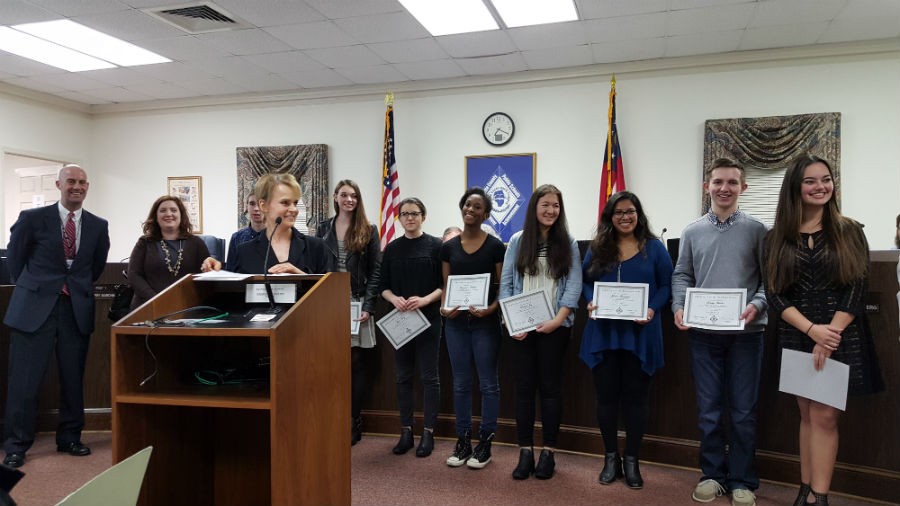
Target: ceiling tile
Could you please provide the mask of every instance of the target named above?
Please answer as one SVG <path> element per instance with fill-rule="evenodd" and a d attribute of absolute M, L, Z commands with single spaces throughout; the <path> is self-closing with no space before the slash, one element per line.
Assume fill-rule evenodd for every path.
<path fill-rule="evenodd" d="M 609 18 L 637 14 L 660 12 L 664 12 L 668 10 L 668 0 L 576 0 L 577 7 L 582 19 Z"/>
<path fill-rule="evenodd" d="M 846 4 L 846 0 L 770 0 L 759 4 L 756 14 L 750 26 L 755 27 L 811 23 L 830 20 L 841 11 L 842 7 Z"/>
<path fill-rule="evenodd" d="M 19 76 L 28 76 L 52 74 L 58 74 L 67 72 L 59 68 L 43 64 L 26 58 L 0 51 L 0 68 L 3 72 Z"/>
<path fill-rule="evenodd" d="M 139 41 L 149 39 L 158 39 L 183 35 L 184 32 L 139 10 L 119 11 L 85 15 L 73 18 L 73 20 L 87 26 L 124 40 L 134 42 L 140 45 Z"/>
<path fill-rule="evenodd" d="M 0 3 L 0 25 L 11 25 L 52 20 L 61 18 L 60 16 L 51 12 L 20 0 L 2 0 Z"/>
<path fill-rule="evenodd" d="M 353 46 L 305 50 L 307 55 L 330 68 L 342 68 L 360 66 L 372 66 L 386 63 L 380 57 L 365 46 L 361 45 Z"/>
<path fill-rule="evenodd" d="M 755 3 L 759 0 L 671 0 L 669 6 L 670 10 L 692 9 L 706 7 L 745 3 Z"/>
<path fill-rule="evenodd" d="M 841 42 L 863 40 L 900 37 L 900 20 L 890 17 L 878 17 L 874 18 L 857 18 L 835 19 L 817 42 L 821 43 Z"/>
<path fill-rule="evenodd" d="M 223 77 L 254 75 L 262 73 L 266 73 L 266 71 L 260 67 L 251 63 L 243 57 L 235 56 L 231 56 L 213 59 L 209 59 L 193 60 L 185 63 L 198 70 L 205 72 L 209 75 Z"/>
<path fill-rule="evenodd" d="M 896 0 L 849 0 L 845 8 L 836 16 L 841 19 L 848 18 L 866 18 L 881 17 L 896 19 L 900 25 L 900 3 Z"/>
<path fill-rule="evenodd" d="M 134 68 L 114 68 L 112 69 L 103 69 L 80 72 L 80 74 L 86 77 L 111 86 L 125 86 L 150 82 L 161 82 L 160 80 L 145 73 L 135 71 Z"/>
<path fill-rule="evenodd" d="M 273 27 L 264 29 L 269 34 L 297 49 L 306 49 L 354 45 L 360 42 L 339 28 L 332 21 L 325 21 Z"/>
<path fill-rule="evenodd" d="M 186 81 L 180 81 L 176 83 L 178 86 L 194 92 L 200 95 L 211 95 L 238 94 L 247 92 L 248 90 L 232 82 L 227 81 L 223 78 L 210 78 L 208 79 Z"/>
<path fill-rule="evenodd" d="M 668 15 L 664 13 L 655 13 L 621 17 L 609 19 L 593 20 L 585 22 L 587 35 L 591 43 L 597 43 L 620 40 L 645 39 L 662 37 L 666 35 Z"/>
<path fill-rule="evenodd" d="M 400 12 L 361 17 L 338 19 L 334 21 L 337 26 L 347 33 L 364 43 L 371 43 L 424 38 L 431 35 L 406 10 Z"/>
<path fill-rule="evenodd" d="M 390 63 L 440 60 L 448 57 L 447 53 L 438 45 L 434 38 L 378 43 L 367 45 L 371 50 Z"/>
<path fill-rule="evenodd" d="M 518 49 L 523 50 L 528 50 L 586 45 L 589 41 L 587 35 L 586 22 L 580 21 L 574 21 L 508 29 L 508 34 Z"/>
<path fill-rule="evenodd" d="M 265 92 L 294 90 L 297 86 L 283 77 L 271 74 L 265 75 L 251 75 L 231 76 L 224 78 L 228 81 L 238 85 L 252 92 Z"/>
<path fill-rule="evenodd" d="M 408 81 L 408 78 L 391 65 L 377 65 L 366 67 L 355 67 L 335 69 L 339 74 L 356 84 L 394 83 Z"/>
<path fill-rule="evenodd" d="M 674 11 L 669 13 L 668 28 L 668 35 L 682 35 L 706 32 L 714 32 L 745 28 L 751 23 L 757 5 L 743 3 L 742 4 L 706 7 Z"/>
<path fill-rule="evenodd" d="M 821 22 L 798 25 L 770 26 L 748 29 L 743 36 L 739 46 L 739 50 L 752 50 L 768 48 L 799 46 L 814 44 L 828 28 L 828 22 L 822 21 Z"/>
<path fill-rule="evenodd" d="M 516 72 L 527 70 L 527 66 L 524 59 L 520 53 L 513 53 L 504 55 L 467 58 L 462 58 L 456 61 L 464 71 L 469 75 L 479 75 L 496 74 Z"/>
<path fill-rule="evenodd" d="M 465 72 L 451 59 L 441 59 L 443 60 L 423 61 L 412 63 L 400 63 L 394 64 L 394 67 L 412 80 L 446 79 L 465 76 Z"/>
<path fill-rule="evenodd" d="M 666 57 L 674 57 L 703 54 L 731 52 L 737 50 L 743 30 L 731 30 L 733 31 L 710 32 L 670 37 L 666 38 L 667 48 L 665 54 Z"/>
<path fill-rule="evenodd" d="M 145 40 L 140 42 L 141 47 L 166 57 L 170 59 L 179 61 L 203 59 L 216 58 L 230 55 L 230 53 L 221 48 L 213 47 L 202 42 L 195 37 L 188 35 L 159 39 Z"/>
<path fill-rule="evenodd" d="M 319 12 L 299 1 L 273 0 L 215 0 L 215 2 L 230 13 L 259 27 L 263 27 L 301 23 L 323 20 L 324 18 Z"/>
<path fill-rule="evenodd" d="M 314 88 L 349 85 L 353 84 L 351 81 L 330 69 L 321 69 L 305 71 L 291 72 L 279 74 L 284 78 L 305 88 Z"/>
<path fill-rule="evenodd" d="M 516 48 L 511 39 L 506 33 L 500 30 L 492 30 L 471 33 L 436 37 L 438 43 L 451 57 L 460 58 L 500 55 L 516 52 Z"/>
<path fill-rule="evenodd" d="M 93 90 L 87 90 L 80 92 L 81 94 L 103 100 L 107 102 L 116 103 L 132 102 L 152 100 L 156 98 L 136 91 L 120 87 L 112 87 L 110 88 L 104 88 Z"/>
<path fill-rule="evenodd" d="M 272 73 L 282 73 L 288 71 L 315 70 L 323 68 L 322 64 L 306 55 L 302 51 L 295 50 L 293 51 L 244 56 L 244 59 L 267 70 Z"/>
<path fill-rule="evenodd" d="M 140 9 L 158 7 L 164 7 L 172 5 L 179 2 L 173 2 L 173 0 L 120 0 L 121 2 L 130 6 Z"/>
<path fill-rule="evenodd" d="M 624 41 L 618 41 L 599 43 L 591 45 L 595 63 L 613 63 L 620 62 L 637 61 L 661 58 L 665 55 L 666 45 L 666 38 L 658 38 Z"/>
<path fill-rule="evenodd" d="M 194 80 L 209 78 L 209 74 L 200 70 L 193 66 L 179 62 L 164 63 L 131 67 L 136 72 L 150 76 L 160 81 L 167 82 L 172 82 Z"/>
<path fill-rule="evenodd" d="M 334 19 L 374 15 L 379 14 L 404 11 L 403 7 L 395 0 L 305 0 L 307 4 L 330 19 Z"/>
<path fill-rule="evenodd" d="M 68 90 L 52 81 L 42 80 L 37 80 L 31 77 L 14 77 L 12 78 L 4 79 L 4 82 L 16 86 L 32 90 L 49 93 L 56 93 Z"/>
<path fill-rule="evenodd" d="M 77 92 L 61 92 L 54 94 L 60 97 L 66 99 L 81 103 L 93 105 L 110 103 L 109 101 L 96 97 Z"/>
<path fill-rule="evenodd" d="M 206 33 L 195 36 L 205 44 L 222 49 L 234 55 L 240 55 L 259 54 L 286 51 L 292 49 L 291 47 L 260 29 L 247 29 L 243 30 Z"/>
<path fill-rule="evenodd" d="M 87 14 L 102 13 L 106 13 L 131 9 L 129 5 L 116 0 L 28 0 L 31 4 L 59 14 L 63 17 L 72 17 Z"/>
<path fill-rule="evenodd" d="M 147 95 L 155 99 L 169 99 L 184 98 L 196 96 L 195 93 L 186 89 L 171 83 L 147 83 L 127 87 L 127 89 L 141 94 Z"/>
<path fill-rule="evenodd" d="M 529 69 L 545 69 L 582 66 L 594 63 L 592 50 L 590 44 L 585 44 L 580 46 L 572 47 L 540 49 L 525 51 L 522 54 Z"/>
<path fill-rule="evenodd" d="M 42 82 L 54 85 L 70 91 L 77 91 L 107 87 L 107 84 L 84 76 L 79 73 L 71 73 L 67 72 L 62 74 L 34 76 L 31 79 L 38 82 Z"/>

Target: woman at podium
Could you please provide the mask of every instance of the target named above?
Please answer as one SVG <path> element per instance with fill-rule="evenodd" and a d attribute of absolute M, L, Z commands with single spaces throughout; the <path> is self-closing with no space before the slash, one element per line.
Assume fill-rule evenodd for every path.
<path fill-rule="evenodd" d="M 193 227 L 185 207 L 181 200 L 175 196 L 165 195 L 158 198 L 153 204 L 143 225 L 143 234 L 135 245 L 129 259 L 127 274 L 128 281 L 134 292 L 131 308 L 140 306 L 186 274 L 221 269 L 221 263 L 210 256 L 207 246 L 199 237 L 193 234 Z"/>

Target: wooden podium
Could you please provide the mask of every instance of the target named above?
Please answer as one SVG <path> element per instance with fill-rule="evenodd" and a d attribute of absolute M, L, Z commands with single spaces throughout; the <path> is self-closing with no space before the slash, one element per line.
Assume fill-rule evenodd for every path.
<path fill-rule="evenodd" d="M 247 283 L 262 283 L 262 275 L 243 281 L 197 281 L 187 275 L 114 325 L 111 340 L 112 451 L 114 464 L 151 444 L 154 449 L 138 503 L 142 505 L 350 505 L 350 446 L 349 275 L 343 272 L 318 275 L 269 278 L 273 283 L 297 285 L 298 302 L 284 308 L 275 322 L 250 322 L 251 305 L 243 303 Z M 152 326 L 140 325 L 176 311 L 199 305 L 213 306 L 231 313 L 222 323 L 203 322 L 188 326 Z M 223 376 L 224 384 L 204 385 L 194 377 L 199 370 L 205 379 L 230 370 L 263 372 L 264 381 L 231 381 L 233 376 Z M 216 312 L 189 313 L 176 318 L 201 318 Z M 269 366 L 258 366 L 268 358 Z"/>

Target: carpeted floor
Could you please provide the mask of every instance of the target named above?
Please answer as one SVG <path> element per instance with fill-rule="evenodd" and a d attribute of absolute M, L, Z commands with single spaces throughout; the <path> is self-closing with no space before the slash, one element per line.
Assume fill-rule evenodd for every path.
<path fill-rule="evenodd" d="M 602 462 L 599 456 L 557 453 L 557 474 L 550 480 L 513 480 L 510 474 L 518 459 L 518 448 L 495 444 L 493 461 L 483 470 L 447 467 L 444 460 L 453 450 L 454 441 L 438 439 L 434 455 L 428 458 L 416 458 L 413 451 L 398 457 L 390 453 L 397 437 L 367 434 L 352 450 L 352 496 L 354 505 L 408 505 L 427 506 L 447 504 L 508 506 L 587 505 L 599 504 L 630 505 L 699 505 L 691 500 L 690 493 L 699 476 L 698 471 L 641 463 L 645 486 L 643 490 L 629 490 L 621 481 L 605 487 L 596 481 Z M 83 442 L 92 448 L 93 454 L 87 457 L 74 457 L 56 452 L 53 435 L 41 435 L 27 456 L 26 465 L 21 469 L 27 474 L 12 491 L 12 496 L 20 506 L 45 506 L 54 504 L 92 478 L 111 466 L 111 435 L 107 432 L 83 434 Z M 791 503 L 796 493 L 794 487 L 764 482 L 757 492 L 759 505 L 783 505 Z M 832 506 L 870 506 L 876 503 L 831 495 Z M 726 506 L 731 502 L 723 496 L 709 505 Z"/>

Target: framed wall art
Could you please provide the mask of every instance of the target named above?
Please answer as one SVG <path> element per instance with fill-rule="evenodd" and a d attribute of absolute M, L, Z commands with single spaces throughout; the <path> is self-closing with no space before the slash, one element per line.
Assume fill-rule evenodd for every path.
<path fill-rule="evenodd" d="M 168 194 L 172 196 L 176 196 L 180 198 L 186 209 L 195 234 L 202 234 L 202 180 L 201 176 L 181 176 L 179 177 L 168 177 Z"/>
<path fill-rule="evenodd" d="M 523 228 L 526 208 L 535 187 L 536 171 L 536 152 L 519 154 L 465 156 L 465 188 L 475 186 L 483 188 L 493 201 L 493 209 L 489 218 L 483 224 L 506 244 L 513 234 Z"/>

